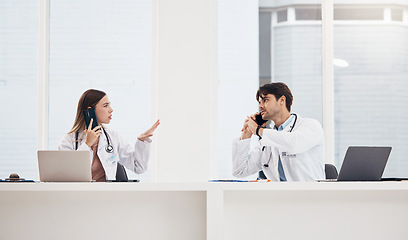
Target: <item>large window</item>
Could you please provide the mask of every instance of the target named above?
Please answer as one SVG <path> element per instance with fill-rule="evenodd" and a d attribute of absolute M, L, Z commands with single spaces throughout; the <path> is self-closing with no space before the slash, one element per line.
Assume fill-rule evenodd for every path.
<path fill-rule="evenodd" d="M 36 159 L 37 139 L 37 51 L 38 42 L 37 25 L 38 8 L 37 1 L 27 0 L 0 0 L 0 100 L 2 107 L 0 125 L 0 178 L 3 179 L 8 177 L 12 173 L 17 173 L 22 177 L 31 179 L 37 177 L 37 163 Z"/>
<path fill-rule="evenodd" d="M 50 6 L 49 97 L 48 113 L 49 117 L 49 149 L 56 150 L 60 140 L 73 126 L 77 104 L 81 93 L 90 88 L 100 89 L 108 94 L 114 110 L 112 123 L 107 126 L 117 131 L 133 145 L 136 141 L 138 135 L 149 128 L 152 123 L 150 98 L 152 23 L 151 0 L 138 1 L 126 0 L 113 1 L 109 0 L 96 1 L 86 0 L 65 1 L 61 0 L 52 0 Z M 19 1 L 9 0 L 0 0 L 0 99 L 3 104 L 0 141 L 1 145 L 0 168 L 0 178 L 7 178 L 10 173 L 16 172 L 22 177 L 29 179 L 38 179 L 37 160 L 36 156 L 38 127 L 37 123 L 38 109 L 38 63 L 38 1 L 26 0 Z M 150 179 L 150 171 L 142 175 L 138 175 L 128 172 L 129 178 Z"/>
<path fill-rule="evenodd" d="M 151 124 L 150 88 L 151 70 L 151 2 L 147 0 L 139 1 L 127 0 L 113 1 L 109 0 L 93 1 L 73 0 L 75 1 L 53 0 L 50 4 L 50 50 L 49 145 L 49 149 L 57 149 L 58 144 L 63 135 L 71 129 L 75 118 L 77 104 L 80 96 L 85 90 L 92 88 L 105 91 L 108 95 L 114 109 L 112 122 L 107 127 L 119 132 L 130 144 L 134 145 L 138 135 L 149 128 Z M 141 178 L 146 181 L 150 176 L 150 170 L 142 175 L 135 175 L 128 171 L 129 178 Z"/>
<path fill-rule="evenodd" d="M 292 111 L 302 116 L 316 119 L 322 123 L 322 57 L 321 9 L 320 5 L 297 6 L 291 7 L 278 5 L 265 8 L 261 8 L 259 18 L 259 70 L 260 72 L 259 85 L 272 82 L 283 82 L 287 84 L 291 90 L 294 97 Z"/>
<path fill-rule="evenodd" d="M 383 177 L 406 177 L 408 173 L 408 163 L 405 156 L 408 140 L 407 129 L 403 126 L 408 114 L 405 110 L 408 106 L 406 95 L 408 72 L 408 1 L 399 1 L 399 5 L 389 5 L 387 1 L 371 3 L 367 1 L 353 1 L 352 5 L 341 5 L 342 1 L 335 1 L 334 10 L 334 45 L 326 45 L 334 48 L 334 91 L 330 94 L 334 95 L 334 134 L 326 135 L 326 141 L 334 142 L 334 163 L 339 170 L 348 146 L 393 146 L 393 148 Z M 330 114 L 322 111 L 322 98 L 321 93 L 323 84 L 321 74 L 323 65 L 321 59 L 321 15 L 320 6 L 313 1 L 303 1 L 301 6 L 292 1 L 280 2 L 266 0 L 261 2 L 259 22 L 260 85 L 267 82 L 284 81 L 293 90 L 294 100 L 293 111 L 305 116 L 314 118 L 322 122 L 323 115 Z M 332 81 L 331 78 L 323 81 Z"/>
<path fill-rule="evenodd" d="M 386 177 L 408 177 L 408 162 L 406 156 L 408 148 L 408 130 L 405 126 L 405 121 L 408 117 L 408 100 L 407 96 L 408 82 L 408 5 L 387 5 L 379 7 L 375 5 L 335 5 L 334 16 L 334 50 L 335 66 L 334 70 L 335 96 L 335 165 L 340 167 L 348 145 L 367 145 L 392 146 L 392 151 L 384 175 Z"/>
<path fill-rule="evenodd" d="M 322 62 L 322 40 L 327 35 L 322 32 L 322 1 L 277 1 L 271 0 L 249 1 L 219 0 L 218 5 L 218 91 L 217 100 L 218 116 L 216 153 L 218 165 L 211 175 L 221 178 L 231 178 L 231 150 L 232 140 L 240 136 L 240 130 L 246 116 L 258 110 L 255 94 L 259 86 L 265 83 L 281 81 L 288 84 L 294 94 L 293 111 L 304 117 L 310 117 L 322 122 L 329 113 L 323 111 L 323 81 L 333 81 L 334 111 L 334 133 L 325 137 L 335 146 L 330 156 L 339 170 L 347 147 L 351 145 L 385 145 L 393 147 L 384 177 L 408 176 L 408 161 L 404 160 L 408 144 L 407 130 L 404 126 L 408 101 L 405 94 L 408 84 L 408 0 L 400 0 L 391 5 L 386 1 L 348 1 L 348 6 L 341 1 L 334 1 L 334 42 L 327 45 L 334 53 L 334 79 L 323 79 L 322 72 L 329 64 Z M 49 149 L 57 149 L 59 140 L 72 127 L 78 100 L 82 92 L 90 88 L 104 90 L 109 96 L 114 110 L 112 123 L 107 126 L 117 131 L 133 144 L 139 134 L 152 125 L 151 110 L 152 14 L 152 2 L 148 0 L 135 1 L 131 0 L 75 0 L 71 1 L 51 0 L 50 4 L 49 91 L 49 127 Z M 26 0 L 0 0 L 0 99 L 3 103 L 0 138 L 0 178 L 7 178 L 13 171 L 28 179 L 38 179 L 36 154 L 38 127 L 38 69 L 38 1 Z M 132 178 L 150 179 L 149 171 L 143 175 L 128 175 Z"/>
<path fill-rule="evenodd" d="M 255 97 L 258 86 L 267 83 L 280 81 L 286 83 L 291 89 L 294 96 L 292 111 L 304 117 L 310 117 L 322 121 L 322 91 L 321 22 L 321 5 L 313 5 L 298 7 L 287 7 L 288 3 L 277 4 L 273 0 L 268 7 L 259 9 L 259 5 L 247 6 L 243 3 L 239 4 L 235 1 L 224 1 L 220 3 L 219 24 L 219 92 L 218 96 L 219 122 L 219 138 L 218 157 L 220 178 L 232 178 L 232 140 L 239 137 L 243 122 L 247 116 L 258 111 L 258 104 Z M 253 10 L 259 11 L 259 15 L 251 14 Z M 259 176 L 256 174 L 247 178 L 253 179 Z M 254 39 L 248 36 L 257 36 Z M 254 143 L 257 137 L 253 137 Z"/>

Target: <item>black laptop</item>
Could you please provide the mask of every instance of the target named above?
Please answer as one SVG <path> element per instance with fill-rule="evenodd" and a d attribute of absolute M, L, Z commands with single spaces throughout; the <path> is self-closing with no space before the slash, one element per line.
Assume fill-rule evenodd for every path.
<path fill-rule="evenodd" d="M 392 147 L 382 147 L 374 146 L 376 147 L 364 146 L 350 146 L 347 150 L 345 157 L 338 176 L 337 181 L 380 181 L 382 177 L 384 170 L 390 154 Z"/>

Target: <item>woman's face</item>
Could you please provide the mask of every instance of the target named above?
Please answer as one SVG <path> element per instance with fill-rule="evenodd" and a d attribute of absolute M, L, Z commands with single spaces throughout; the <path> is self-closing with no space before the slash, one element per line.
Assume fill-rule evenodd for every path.
<path fill-rule="evenodd" d="M 112 114 L 113 110 L 111 107 L 110 102 L 107 96 L 106 94 L 97 104 L 96 103 L 95 110 L 97 118 L 99 124 L 109 124 L 112 118 Z"/>

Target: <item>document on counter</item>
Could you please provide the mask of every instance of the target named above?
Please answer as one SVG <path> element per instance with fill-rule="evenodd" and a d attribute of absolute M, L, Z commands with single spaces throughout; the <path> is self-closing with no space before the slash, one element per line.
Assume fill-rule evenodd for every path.
<path fill-rule="evenodd" d="M 247 180 L 237 180 L 223 179 L 217 179 L 215 180 L 209 180 L 209 182 L 250 182 Z"/>
<path fill-rule="evenodd" d="M 209 180 L 209 182 L 270 182 L 272 181 L 268 179 L 254 180 L 235 180 L 223 179 L 219 179 L 217 180 Z"/>

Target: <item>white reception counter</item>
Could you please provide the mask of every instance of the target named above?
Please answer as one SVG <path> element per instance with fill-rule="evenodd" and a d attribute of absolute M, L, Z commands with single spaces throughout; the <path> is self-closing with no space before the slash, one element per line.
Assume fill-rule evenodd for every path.
<path fill-rule="evenodd" d="M 302 183 L 245 183 L 0 183 L 0 198 L 1 226 L 0 239 L 144 239 L 153 240 L 160 239 L 191 240 L 286 239 L 339 239 L 343 240 L 348 239 L 408 239 L 408 182 L 372 182 Z"/>

